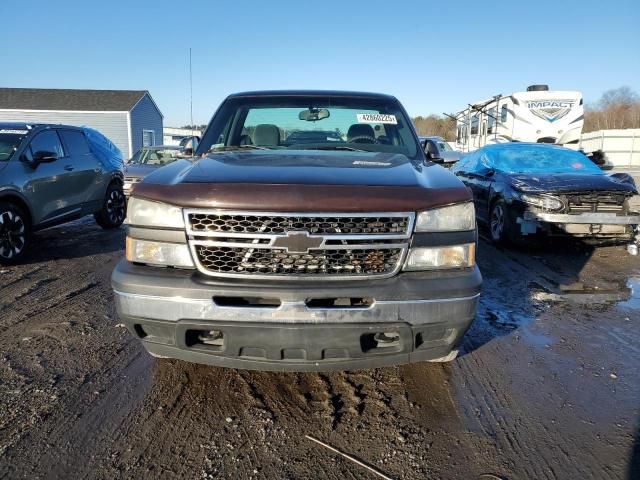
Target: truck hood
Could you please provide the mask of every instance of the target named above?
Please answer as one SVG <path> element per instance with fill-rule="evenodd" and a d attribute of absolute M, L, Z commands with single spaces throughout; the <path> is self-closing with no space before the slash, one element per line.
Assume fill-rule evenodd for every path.
<path fill-rule="evenodd" d="M 524 175 L 519 174 L 511 176 L 511 181 L 514 188 L 520 191 L 526 192 L 541 193 L 591 191 L 606 191 L 625 192 L 631 194 L 637 193 L 636 188 L 631 184 L 605 174 L 599 175 L 569 174 L 534 174 Z"/>
<path fill-rule="evenodd" d="M 380 185 L 415 186 L 421 183 L 420 168 L 403 155 L 383 153 L 333 151 L 293 151 L 254 150 L 243 152 L 214 153 L 195 162 L 187 169 L 182 171 L 180 183 L 207 183 L 213 181 L 217 183 L 266 183 L 342 185 Z M 153 179 L 159 179 L 156 174 Z"/>
<path fill-rule="evenodd" d="M 156 170 L 135 187 L 132 195 L 187 207 L 200 207 L 266 209 L 277 211 L 382 211 L 411 210 L 449 204 L 469 200 L 469 192 L 457 178 L 442 167 L 412 161 L 400 154 L 364 152 L 290 150 L 280 151 L 268 150 L 249 150 L 251 151 L 214 153 L 195 161 L 178 161 Z"/>
<path fill-rule="evenodd" d="M 144 177 L 158 168 L 158 166 L 151 165 L 129 164 L 125 164 L 124 169 L 124 173 L 125 177 L 138 178 L 142 178 Z"/>

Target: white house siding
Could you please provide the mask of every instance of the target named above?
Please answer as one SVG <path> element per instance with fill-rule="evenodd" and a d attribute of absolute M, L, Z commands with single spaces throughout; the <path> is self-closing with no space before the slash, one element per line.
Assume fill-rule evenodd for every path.
<path fill-rule="evenodd" d="M 129 143 L 127 123 L 127 112 L 97 112 L 75 111 L 46 111 L 4 110 L 0 109 L 0 121 L 8 121 L 42 123 L 64 124 L 76 126 L 86 126 L 99 131 L 113 142 L 122 152 L 125 158 L 129 158 L 131 154 L 129 147 Z"/>
<path fill-rule="evenodd" d="M 154 133 L 155 145 L 161 145 L 163 141 L 163 120 L 162 116 L 149 96 L 145 94 L 131 111 L 132 152 L 135 152 L 143 146 L 143 130 L 152 130 Z"/>

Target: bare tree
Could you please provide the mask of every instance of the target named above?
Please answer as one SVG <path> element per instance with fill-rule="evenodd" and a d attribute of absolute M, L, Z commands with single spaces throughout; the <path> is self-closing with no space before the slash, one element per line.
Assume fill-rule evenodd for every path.
<path fill-rule="evenodd" d="M 640 98 L 637 93 L 627 86 L 616 88 L 604 92 L 600 100 L 594 105 L 587 105 L 585 109 L 585 118 L 583 130 L 585 132 L 595 131 L 603 129 L 613 129 L 640 128 Z"/>
<path fill-rule="evenodd" d="M 420 116 L 412 118 L 413 123 L 419 135 L 430 136 L 438 136 L 443 137 L 446 141 L 451 141 L 455 140 L 456 125 L 454 120 L 449 118 L 443 117 L 436 115 L 430 115 L 426 117 Z"/>

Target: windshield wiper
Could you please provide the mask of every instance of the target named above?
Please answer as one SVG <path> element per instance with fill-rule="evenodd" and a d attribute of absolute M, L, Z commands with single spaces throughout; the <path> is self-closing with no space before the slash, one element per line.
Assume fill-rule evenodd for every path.
<path fill-rule="evenodd" d="M 214 147 L 209 149 L 208 153 L 222 152 L 229 151 L 233 151 L 245 149 L 254 150 L 270 150 L 270 148 L 268 147 L 252 145 L 229 145 L 231 146 L 226 146 Z"/>
<path fill-rule="evenodd" d="M 299 149 L 310 150 L 339 150 L 359 152 L 367 152 L 368 150 L 361 149 L 344 145 L 329 145 L 325 146 L 303 147 Z"/>

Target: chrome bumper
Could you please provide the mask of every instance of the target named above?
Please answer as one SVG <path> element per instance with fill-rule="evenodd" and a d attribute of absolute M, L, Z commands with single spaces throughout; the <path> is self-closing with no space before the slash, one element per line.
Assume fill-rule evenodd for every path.
<path fill-rule="evenodd" d="M 316 371 L 370 368 L 446 358 L 455 350 L 475 317 L 482 278 L 477 267 L 464 272 L 442 274 L 411 272 L 388 279 L 365 282 L 300 284 L 295 286 L 281 282 L 251 284 L 234 281 L 203 282 L 194 272 L 134 266 L 123 261 L 115 268 L 112 278 L 116 307 L 120 319 L 151 354 L 224 367 L 285 371 Z M 335 297 L 371 298 L 373 303 L 365 307 L 346 307 L 317 308 L 307 299 L 323 299 Z M 278 308 L 258 305 L 234 306 L 217 304 L 215 298 L 236 296 L 258 297 L 280 300 Z M 200 338 L 214 333 L 222 338 L 221 344 L 211 345 Z M 398 340 L 378 347 L 374 340 L 387 334 Z"/>
<path fill-rule="evenodd" d="M 239 307 L 219 306 L 212 300 L 177 297 L 162 297 L 127 293 L 114 291 L 118 314 L 122 317 L 144 318 L 171 322 L 177 322 L 183 319 L 203 321 L 217 321 L 246 323 L 261 322 L 267 324 L 306 323 L 310 324 L 353 323 L 377 323 L 400 322 L 416 325 L 445 322 L 453 318 L 474 318 L 479 293 L 472 296 L 451 298 L 414 300 L 380 300 L 367 307 L 329 308 L 308 308 L 304 301 L 283 301 L 279 308 L 259 307 Z"/>

